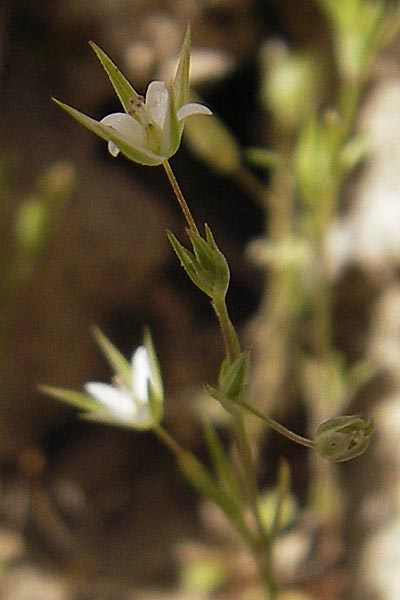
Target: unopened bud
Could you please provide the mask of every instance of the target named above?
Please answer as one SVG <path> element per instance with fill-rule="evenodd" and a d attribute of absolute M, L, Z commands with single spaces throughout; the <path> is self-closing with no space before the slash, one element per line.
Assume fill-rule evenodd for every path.
<path fill-rule="evenodd" d="M 224 298 L 226 294 L 229 284 L 230 274 L 229 267 L 225 257 L 218 247 L 210 229 L 206 223 L 205 227 L 206 237 L 202 238 L 198 232 L 189 232 L 190 239 L 193 250 L 192 252 L 185 248 L 171 232 L 167 233 L 170 242 L 182 265 L 190 278 L 197 287 L 214 300 L 217 298 Z"/>
<path fill-rule="evenodd" d="M 332 418 L 322 423 L 318 428 L 314 437 L 314 447 L 318 454 L 330 461 L 335 462 L 344 462 L 360 455 L 368 448 L 373 431 L 373 425 L 371 420 L 365 421 L 360 415 L 350 415 Z"/>

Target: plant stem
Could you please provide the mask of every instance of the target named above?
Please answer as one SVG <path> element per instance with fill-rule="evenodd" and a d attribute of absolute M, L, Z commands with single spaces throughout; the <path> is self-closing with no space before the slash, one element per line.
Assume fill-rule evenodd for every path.
<path fill-rule="evenodd" d="M 259 494 L 256 473 L 256 467 L 253 453 L 247 432 L 243 415 L 236 414 L 233 421 L 233 431 L 239 458 L 242 478 L 247 489 L 247 501 L 254 519 L 255 531 L 255 538 L 249 546 L 255 560 L 263 586 L 268 595 L 268 600 L 275 600 L 277 586 L 273 575 L 270 540 L 260 513 L 258 498 Z M 241 351 L 238 337 L 228 313 L 225 298 L 220 299 L 214 298 L 212 304 L 220 325 L 224 341 L 227 358 L 231 361 L 238 357 Z"/>
<path fill-rule="evenodd" d="M 186 201 L 182 191 L 174 174 L 170 164 L 167 159 L 163 164 L 163 166 L 176 197 L 189 228 L 192 232 L 199 233 L 198 229 L 195 222 L 189 207 Z"/>
<path fill-rule="evenodd" d="M 271 554 L 271 543 L 259 510 L 256 468 L 253 453 L 245 425 L 245 421 L 242 414 L 237 413 L 233 422 L 233 430 L 240 463 L 240 469 L 243 481 L 247 489 L 247 502 L 254 519 L 254 534 L 250 534 L 241 522 L 234 523 L 252 554 L 256 563 L 264 588 L 268 596 L 268 600 L 275 600 L 277 588 L 273 574 Z M 240 354 L 241 350 L 238 337 L 229 315 L 226 303 L 225 297 L 214 297 L 211 302 L 220 326 L 224 342 L 226 357 L 231 361 L 235 360 Z M 168 161 L 164 161 L 163 166 L 191 232 L 199 233 L 198 229 L 179 185 Z M 179 461 L 184 451 L 161 426 L 157 426 L 154 430 L 157 435 L 170 449 Z M 261 193 L 258 188 L 257 193 Z"/>
<path fill-rule="evenodd" d="M 306 447 L 313 448 L 315 443 L 310 439 L 299 435 L 290 430 L 272 418 L 268 416 L 263 414 L 253 407 L 244 401 L 236 403 L 241 406 L 262 420 L 267 423 L 267 425 L 285 437 L 298 444 Z"/>
<path fill-rule="evenodd" d="M 163 443 L 167 446 L 174 456 L 178 459 L 186 452 L 175 440 L 164 428 L 158 425 L 153 428 L 154 432 Z"/>
<path fill-rule="evenodd" d="M 253 453 L 246 430 L 245 423 L 242 415 L 238 414 L 235 418 L 234 423 L 234 431 L 238 450 L 242 465 L 242 469 L 247 489 L 249 507 L 252 513 L 256 532 L 255 537 L 255 542 L 252 548 L 253 555 L 258 567 L 259 574 L 265 589 L 269 594 L 269 600 L 275 600 L 276 584 L 272 568 L 271 545 L 268 533 L 260 513 L 259 500 L 259 493 L 256 474 L 256 467 Z"/>
<path fill-rule="evenodd" d="M 225 300 L 225 298 L 219 299 L 215 297 L 212 301 L 212 305 L 219 322 L 220 327 L 223 337 L 225 348 L 227 358 L 231 361 L 238 357 L 240 353 L 240 346 L 237 334 L 229 316 Z"/>

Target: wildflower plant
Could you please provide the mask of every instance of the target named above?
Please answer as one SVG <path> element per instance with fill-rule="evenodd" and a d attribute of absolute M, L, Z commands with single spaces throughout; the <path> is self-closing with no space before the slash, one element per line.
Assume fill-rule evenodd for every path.
<path fill-rule="evenodd" d="M 238 459 L 232 460 L 213 425 L 205 424 L 205 437 L 210 453 L 213 468 L 207 467 L 171 437 L 162 424 L 164 396 L 159 364 L 149 332 L 145 333 L 143 345 L 136 349 L 129 363 L 101 332 L 95 331 L 96 339 L 113 369 L 115 376 L 111 384 L 89 382 L 84 385 L 84 393 L 43 386 L 43 392 L 81 409 L 84 418 L 139 430 L 152 430 L 172 451 L 183 474 L 200 493 L 214 502 L 226 515 L 251 553 L 257 566 L 265 599 L 277 599 L 278 587 L 273 566 L 271 550 L 279 528 L 279 514 L 290 484 L 286 465 L 280 469 L 276 513 L 269 526 L 262 515 L 258 486 L 256 457 L 245 417 L 251 413 L 261 423 L 331 462 L 342 462 L 356 457 L 365 451 L 370 442 L 373 429 L 371 422 L 358 415 L 335 416 L 324 419 L 310 438 L 299 436 L 248 401 L 251 355 L 241 345 L 226 304 L 226 296 L 230 281 L 229 265 L 209 226 L 205 224 L 203 234 L 199 229 L 168 161 L 179 148 L 186 119 L 210 116 L 212 111 L 198 102 L 190 102 L 189 78 L 190 32 L 189 27 L 185 36 L 175 77 L 171 83 L 151 81 L 144 98 L 135 90 L 107 55 L 95 43 L 91 46 L 107 74 L 125 112 L 111 114 L 98 121 L 57 100 L 57 104 L 81 124 L 107 142 L 110 153 L 115 157 L 120 153 L 133 162 L 152 167 L 160 165 L 164 168 L 186 221 L 187 242 L 182 244 L 174 233 L 168 231 L 168 238 L 177 257 L 193 284 L 209 297 L 220 327 L 225 347 L 225 354 L 216 384 L 207 386 L 206 390 L 227 412 L 228 422 L 237 450 Z M 290 246 L 292 254 L 297 252 L 296 248 L 307 248 L 306 258 L 295 260 L 274 262 L 274 252 L 265 255 L 271 271 L 271 291 L 278 285 L 300 299 L 296 305 L 278 307 L 277 316 L 284 313 L 288 329 L 308 292 L 298 281 L 314 255 L 323 254 L 323 238 L 326 233 L 327 217 L 333 214 L 340 188 L 347 174 L 342 167 L 341 158 L 351 140 L 358 87 L 352 92 L 353 104 L 340 106 L 338 120 L 333 124 L 315 115 L 303 115 L 296 124 L 291 120 L 287 133 L 288 140 L 296 130 L 296 140 L 292 157 L 258 148 L 253 151 L 252 160 L 275 170 L 271 193 L 283 203 L 273 202 L 271 220 L 280 224 L 280 236 L 273 230 L 271 237 L 280 248 Z M 325 278 L 318 273 L 319 307 L 315 309 L 315 349 L 320 342 L 320 331 L 326 333 L 322 355 L 332 357 L 328 318 L 329 306 Z M 291 191 L 295 187 L 301 201 L 307 236 L 300 227 L 290 231 Z M 259 202 L 269 202 L 270 196 L 246 176 L 242 181 L 253 190 Z M 196 126 L 195 136 L 207 159 L 212 155 L 211 144 Z M 370 28 L 370 50 L 376 49 L 381 14 L 375 11 L 376 21 Z M 228 144 L 231 136 L 218 121 L 210 129 Z M 288 331 L 275 328 L 283 336 L 275 342 L 283 349 L 288 343 Z M 238 149 L 235 144 L 231 175 L 239 173 Z M 313 163 L 313 155 L 325 166 L 323 182 Z M 318 211 L 318 204 L 325 193 L 326 198 L 322 217 Z M 360 79 L 345 80 L 345 85 L 361 85 Z M 367 49 L 363 48 L 361 70 L 367 62 Z M 349 0 L 359 12 L 364 2 Z M 325 9 L 332 11 L 334 2 L 324 0 Z M 333 23 L 337 27 L 350 27 L 338 19 Z M 339 374 L 339 362 L 330 362 Z M 305 370 L 312 357 L 304 357 Z M 344 382 L 347 376 L 342 368 L 340 372 Z M 350 21 L 356 27 L 358 19 Z M 300 240 L 294 247 L 292 240 Z"/>

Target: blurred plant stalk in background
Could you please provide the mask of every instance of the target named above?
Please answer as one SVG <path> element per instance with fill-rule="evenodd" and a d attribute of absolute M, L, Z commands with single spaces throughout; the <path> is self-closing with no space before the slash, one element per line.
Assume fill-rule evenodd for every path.
<path fill-rule="evenodd" d="M 66 162 L 57 162 L 48 167 L 33 185 L 33 190 L 21 200 L 11 218 L 11 222 L 3 222 L 0 227 L 4 234 L 2 238 L 5 246 L 0 258 L 0 272 L 2 292 L 2 312 L 0 338 L 0 368 L 7 372 L 7 363 L 8 349 L 14 326 L 18 308 L 18 300 L 26 287 L 47 250 L 51 240 L 55 233 L 65 207 L 71 197 L 75 184 L 75 173 L 72 165 Z M 11 169 L 11 173 L 2 179 L 0 193 L 5 204 L 6 195 L 13 193 L 13 185 L 14 171 L 18 171 L 18 164 Z M 3 171 L 7 171 L 7 161 L 3 159 Z"/>

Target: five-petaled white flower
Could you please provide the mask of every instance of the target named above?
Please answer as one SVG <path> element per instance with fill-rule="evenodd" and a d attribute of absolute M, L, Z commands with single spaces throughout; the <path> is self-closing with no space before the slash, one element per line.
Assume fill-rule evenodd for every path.
<path fill-rule="evenodd" d="M 82 418 L 114 425 L 143 430 L 150 429 L 159 425 L 163 415 L 163 405 L 164 397 L 162 379 L 156 354 L 150 333 L 146 328 L 144 335 L 144 343 L 135 350 L 129 362 L 99 329 L 95 328 L 94 334 L 99 345 L 115 373 L 112 384 L 106 384 L 98 382 L 89 382 L 84 385 L 85 393 L 51 386 L 40 386 L 41 390 L 48 395 L 75 407 L 82 411 Z"/>
<path fill-rule="evenodd" d="M 188 102 L 189 94 L 190 32 L 189 27 L 182 47 L 179 62 L 175 77 L 171 86 L 162 81 L 152 81 L 147 88 L 146 97 L 140 96 L 107 55 L 96 44 L 90 43 L 103 66 L 120 100 L 125 112 L 114 113 L 106 116 L 99 122 L 71 107 L 56 100 L 59 105 L 83 125 L 107 141 L 110 153 L 116 157 L 120 152 L 133 161 L 144 165 L 155 166 L 163 163 L 176 153 L 181 141 L 185 118 L 198 114 L 209 115 L 213 113 L 208 108 L 199 103 Z"/>
<path fill-rule="evenodd" d="M 113 422 L 142 429 L 147 429 L 157 421 L 151 396 L 161 391 L 158 379 L 152 367 L 150 356 L 145 346 L 139 346 L 132 355 L 130 373 L 130 381 L 125 382 L 118 374 L 111 385 L 98 382 L 89 382 L 84 385 L 85 391 L 96 401 L 97 405 L 85 414 L 85 418 L 105 422 Z"/>

